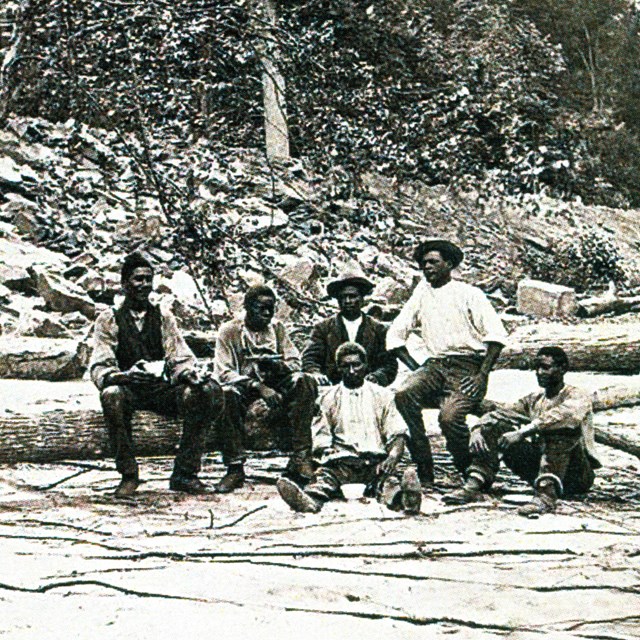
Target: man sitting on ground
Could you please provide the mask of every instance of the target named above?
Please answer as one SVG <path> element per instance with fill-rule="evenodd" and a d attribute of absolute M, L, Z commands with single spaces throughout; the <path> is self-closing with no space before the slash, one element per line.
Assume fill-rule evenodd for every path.
<path fill-rule="evenodd" d="M 472 458 L 465 485 L 459 490 L 442 498 L 450 505 L 477 501 L 492 485 L 499 466 L 499 453 L 503 452 L 503 461 L 516 474 L 535 487 L 534 499 L 519 510 L 520 515 L 531 517 L 554 511 L 558 496 L 587 493 L 595 478 L 594 470 L 601 466 L 595 455 L 594 436 L 592 421 L 592 401 L 589 393 L 564 383 L 564 376 L 569 367 L 567 354 L 559 347 L 544 347 L 538 351 L 535 364 L 537 380 L 543 391 L 530 394 L 510 406 L 487 413 L 472 429 L 470 443 Z"/>
<path fill-rule="evenodd" d="M 315 426 L 314 451 L 320 453 L 322 463 L 313 480 L 303 489 L 286 478 L 281 478 L 277 484 L 278 491 L 287 504 L 296 511 L 317 513 L 325 502 L 339 496 L 341 485 L 348 483 L 366 483 L 374 495 L 392 509 L 403 509 L 407 513 L 419 513 L 421 500 L 421 488 L 414 468 L 407 468 L 400 483 L 393 474 L 402 455 L 407 434 L 406 425 L 397 410 L 392 392 L 365 379 L 367 369 L 366 352 L 361 345 L 348 342 L 339 347 L 336 354 L 336 364 L 343 383 L 330 388 L 321 400 L 321 413 Z"/>
<path fill-rule="evenodd" d="M 125 258 L 120 272 L 125 299 L 119 307 L 106 310 L 97 318 L 94 333 L 94 347 L 89 367 L 92 380 L 100 391 L 100 398 L 117 468 L 123 477 L 115 493 L 116 497 L 131 497 L 139 485 L 139 473 L 132 440 L 131 419 L 135 410 L 150 410 L 169 417 L 177 416 L 180 408 L 184 420 L 182 434 L 170 482 L 170 489 L 195 494 L 205 493 L 208 489 L 197 477 L 200 468 L 205 436 L 216 404 L 221 397 L 220 388 L 213 382 L 202 379 L 194 368 L 195 359 L 180 333 L 174 316 L 167 310 L 149 302 L 154 273 L 152 263 L 142 254 L 136 251 Z M 164 361 L 164 371 L 152 371 L 149 364 Z"/>
<path fill-rule="evenodd" d="M 366 379 L 381 386 L 387 386 L 393 382 L 396 376 L 398 367 L 396 357 L 386 351 L 386 327 L 375 319 L 363 313 L 364 297 L 370 294 L 374 287 L 358 267 L 354 266 L 347 269 L 335 280 L 328 284 L 327 293 L 338 301 L 339 313 L 316 324 L 302 355 L 302 363 L 303 371 L 312 374 L 320 385 L 338 384 L 341 378 L 336 366 L 335 355 L 339 346 L 348 341 L 362 345 L 366 350 L 369 367 Z"/>
<path fill-rule="evenodd" d="M 273 321 L 276 299 L 274 291 L 265 285 L 250 287 L 244 298 L 245 317 L 224 323 L 220 328 L 217 338 L 214 367 L 215 374 L 221 383 L 232 387 L 233 391 L 225 394 L 225 418 L 222 426 L 223 452 L 229 471 L 221 483 L 224 491 L 231 491 L 244 483 L 245 437 L 244 422 L 249 405 L 261 398 L 269 408 L 286 412 L 292 453 L 286 472 L 297 481 L 305 482 L 314 474 L 311 453 L 311 426 L 314 414 L 317 386 L 313 377 L 300 371 L 299 353 L 281 322 Z"/>

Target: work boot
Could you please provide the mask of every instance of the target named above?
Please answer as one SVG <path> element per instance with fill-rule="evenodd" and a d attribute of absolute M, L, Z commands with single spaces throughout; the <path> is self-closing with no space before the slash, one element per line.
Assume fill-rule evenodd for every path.
<path fill-rule="evenodd" d="M 277 482 L 277 490 L 284 501 L 296 512 L 311 513 L 318 513 L 321 508 L 321 504 L 309 495 L 297 484 L 290 479 L 282 477 Z"/>
<path fill-rule="evenodd" d="M 170 490 L 187 493 L 193 495 L 202 495 L 210 492 L 209 488 L 195 476 L 189 477 L 171 476 L 169 486 Z"/>
<path fill-rule="evenodd" d="M 309 456 L 302 456 L 293 454 L 289 460 L 285 472 L 286 476 L 304 486 L 315 476 L 315 467 L 312 458 Z"/>
<path fill-rule="evenodd" d="M 518 509 L 518 514 L 531 519 L 536 519 L 541 515 L 548 513 L 555 513 L 556 501 L 551 497 L 541 493 L 542 494 L 535 495 L 531 501 Z"/>
<path fill-rule="evenodd" d="M 410 467 L 404 471 L 401 483 L 402 495 L 402 506 L 404 513 L 409 515 L 418 514 L 420 510 L 422 498 L 422 490 L 419 478 L 417 472 L 414 468 Z"/>
<path fill-rule="evenodd" d="M 242 464 L 237 465 L 232 465 L 228 467 L 227 472 L 223 478 L 215 485 L 215 493 L 229 493 L 243 486 L 245 481 L 245 472 Z"/>
<path fill-rule="evenodd" d="M 127 477 L 123 476 L 119 484 L 114 493 L 114 497 L 119 498 L 128 498 L 133 496 L 137 489 L 139 485 L 139 481 L 137 477 Z"/>
<path fill-rule="evenodd" d="M 461 505 L 481 501 L 483 497 L 482 486 L 482 482 L 476 477 L 470 476 L 461 488 L 443 496 L 442 501 L 448 505 Z"/>

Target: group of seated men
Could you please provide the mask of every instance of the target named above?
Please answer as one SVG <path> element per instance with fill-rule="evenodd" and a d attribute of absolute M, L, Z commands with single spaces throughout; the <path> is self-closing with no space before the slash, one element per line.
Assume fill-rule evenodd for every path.
<path fill-rule="evenodd" d="M 172 490 L 198 494 L 209 491 L 198 477 L 207 432 L 215 421 L 227 471 L 213 490 L 226 494 L 244 485 L 247 408 L 259 399 L 285 427 L 290 460 L 276 486 L 282 498 L 297 512 L 318 512 L 326 501 L 341 496 L 342 484 L 365 483 L 367 493 L 392 508 L 415 514 L 420 510 L 422 490 L 434 483 L 434 463 L 423 419 L 423 408 L 439 408 L 438 422 L 454 464 L 465 480 L 463 487 L 444 496 L 449 505 L 477 501 L 490 488 L 502 459 L 511 470 L 534 486 L 534 498 L 519 511 L 530 517 L 554 511 L 558 497 L 587 492 L 594 480 L 594 469 L 600 466 L 594 451 L 590 395 L 563 382 L 570 363 L 560 347 L 541 348 L 534 365 L 541 391 L 484 414 L 470 431 L 466 423 L 467 414 L 482 415 L 489 375 L 507 339 L 505 328 L 483 291 L 451 277 L 463 259 L 462 249 L 447 240 L 431 239 L 420 242 L 413 255 L 424 276 L 389 328 L 361 311 L 374 286 L 360 269 L 348 269 L 328 285 L 326 292 L 338 302 L 339 312 L 315 325 L 301 356 L 283 324 L 275 319 L 276 294 L 266 285 L 250 287 L 244 298 L 244 316 L 221 325 L 217 336 L 213 375 L 203 375 L 168 309 L 150 302 L 154 272 L 151 262 L 139 251 L 126 256 L 121 268 L 123 303 L 102 313 L 96 321 L 90 375 L 98 388 L 116 464 L 122 479 L 115 493 L 120 498 L 132 497 L 140 483 L 130 421 L 135 410 L 151 410 L 166 416 L 182 416 L 183 429 L 169 485 Z M 406 445 L 413 461 L 400 476 L 397 469 Z M 394 390 L 389 388 L 397 376 L 399 361 L 410 370 Z"/>

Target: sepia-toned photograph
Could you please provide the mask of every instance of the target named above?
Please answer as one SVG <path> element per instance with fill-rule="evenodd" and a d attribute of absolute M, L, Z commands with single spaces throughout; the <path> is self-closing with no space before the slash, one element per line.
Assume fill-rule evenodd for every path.
<path fill-rule="evenodd" d="M 640 638 L 640 2 L 636 0 L 0 0 L 0 640 L 177 640 L 193 637 L 245 640 L 507 639 L 628 640 Z"/>

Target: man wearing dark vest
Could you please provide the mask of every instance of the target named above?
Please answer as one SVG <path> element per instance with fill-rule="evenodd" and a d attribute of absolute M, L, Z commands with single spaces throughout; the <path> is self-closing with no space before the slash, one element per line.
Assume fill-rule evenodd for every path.
<path fill-rule="evenodd" d="M 386 351 L 386 326 L 362 312 L 365 297 L 371 293 L 374 287 L 361 270 L 354 265 L 349 267 L 327 286 L 327 293 L 338 301 L 339 313 L 316 324 L 302 354 L 302 363 L 303 371 L 314 376 L 320 385 L 338 384 L 341 380 L 335 358 L 339 346 L 347 342 L 354 342 L 364 347 L 369 365 L 366 380 L 382 386 L 388 386 L 393 382 L 397 374 L 398 366 L 396 357 Z"/>
<path fill-rule="evenodd" d="M 90 364 L 90 376 L 98 389 L 117 469 L 123 477 L 115 493 L 116 497 L 131 497 L 139 485 L 139 473 L 132 440 L 131 419 L 135 410 L 150 410 L 169 417 L 183 416 L 183 430 L 170 481 L 170 489 L 195 494 L 206 493 L 207 487 L 198 479 L 206 432 L 222 393 L 216 382 L 202 379 L 194 368 L 195 358 L 180 333 L 173 314 L 149 301 L 154 273 L 152 265 L 142 253 L 134 252 L 125 258 L 121 271 L 124 300 L 120 306 L 108 309 L 97 317 L 94 332 L 94 346 Z"/>

